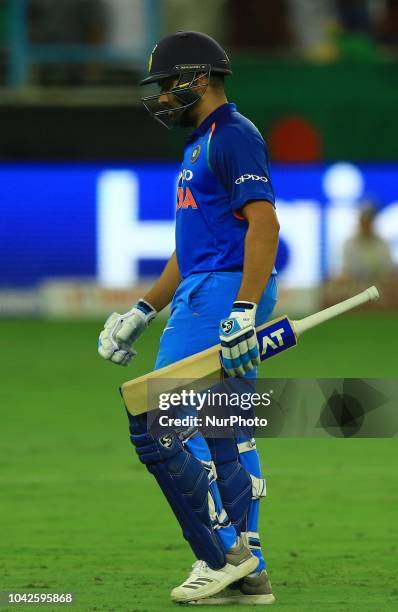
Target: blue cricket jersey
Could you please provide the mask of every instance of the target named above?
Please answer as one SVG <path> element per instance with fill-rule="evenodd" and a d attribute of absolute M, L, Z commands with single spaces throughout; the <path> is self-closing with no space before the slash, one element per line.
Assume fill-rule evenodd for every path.
<path fill-rule="evenodd" d="M 219 271 L 238 271 L 243 269 L 244 251 L 244 241 L 249 223 L 238 212 L 250 200 L 265 200 L 275 206 L 275 199 L 270 177 L 267 147 L 261 135 L 253 123 L 239 113 L 235 104 L 226 103 L 210 114 L 190 136 L 185 146 L 184 157 L 178 183 L 176 225 L 176 251 L 180 272 L 183 278 L 193 273 Z"/>

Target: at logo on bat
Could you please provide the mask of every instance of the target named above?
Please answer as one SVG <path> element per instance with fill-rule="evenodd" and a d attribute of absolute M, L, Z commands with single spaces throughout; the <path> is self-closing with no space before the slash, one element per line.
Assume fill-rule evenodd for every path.
<path fill-rule="evenodd" d="M 261 355 L 265 355 L 269 346 L 273 350 L 284 346 L 284 342 L 283 335 L 285 331 L 282 327 L 272 332 L 268 335 L 265 335 L 262 339 Z"/>
<path fill-rule="evenodd" d="M 259 343 L 261 360 L 264 360 L 297 344 L 297 340 L 291 323 L 287 317 L 283 317 L 273 322 L 270 322 L 266 327 L 257 333 L 257 338 Z"/>

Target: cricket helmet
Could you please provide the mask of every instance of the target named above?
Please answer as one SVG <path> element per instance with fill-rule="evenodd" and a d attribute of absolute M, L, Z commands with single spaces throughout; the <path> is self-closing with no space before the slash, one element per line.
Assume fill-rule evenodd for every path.
<path fill-rule="evenodd" d="M 154 48 L 151 54 L 148 67 L 149 75 L 141 81 L 140 85 L 160 84 L 167 79 L 174 77 L 178 81 L 168 93 L 172 93 L 180 106 L 173 108 L 166 108 L 158 102 L 159 94 L 142 97 L 142 101 L 149 112 L 164 125 L 169 128 L 178 123 L 185 111 L 201 98 L 204 92 L 197 82 L 200 76 L 213 74 L 228 75 L 232 74 L 229 58 L 219 43 L 209 36 L 203 33 L 190 31 L 170 35 L 161 40 Z M 201 95 L 197 89 L 201 89 Z"/>

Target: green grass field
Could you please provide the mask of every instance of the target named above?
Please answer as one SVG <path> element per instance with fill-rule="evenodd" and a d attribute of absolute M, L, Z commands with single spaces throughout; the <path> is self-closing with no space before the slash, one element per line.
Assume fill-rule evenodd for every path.
<path fill-rule="evenodd" d="M 119 384 L 152 368 L 160 327 L 155 323 L 148 331 L 145 344 L 140 340 L 138 359 L 126 370 L 100 360 L 95 351 L 100 322 L 76 322 L 0 321 L 1 352 L 0 549 L 0 591 L 74 592 L 73 611 L 163 611 L 177 609 L 169 601 L 169 590 L 184 579 L 194 559 L 154 480 L 138 461 L 129 441 L 125 415 L 117 390 Z M 279 609 L 287 611 L 375 612 L 398 609 L 397 556 L 398 528 L 397 439 L 321 439 L 276 439 L 259 441 L 269 494 L 262 504 L 262 535 Z M 396 340 L 398 336 L 398 316 L 347 316 L 309 332 L 298 348 L 267 363 L 262 373 L 274 377 L 397 377 Z M 42 609 L 60 609 L 50 605 Z"/>

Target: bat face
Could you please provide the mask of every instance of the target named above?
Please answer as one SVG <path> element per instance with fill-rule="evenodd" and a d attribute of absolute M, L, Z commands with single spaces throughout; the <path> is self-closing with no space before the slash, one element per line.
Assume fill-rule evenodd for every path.
<path fill-rule="evenodd" d="M 262 329 L 257 332 L 257 337 L 260 349 L 260 357 L 262 361 L 267 359 L 297 344 L 297 340 L 293 326 L 288 317 L 281 317 L 281 318 L 274 320 L 262 327 Z"/>

